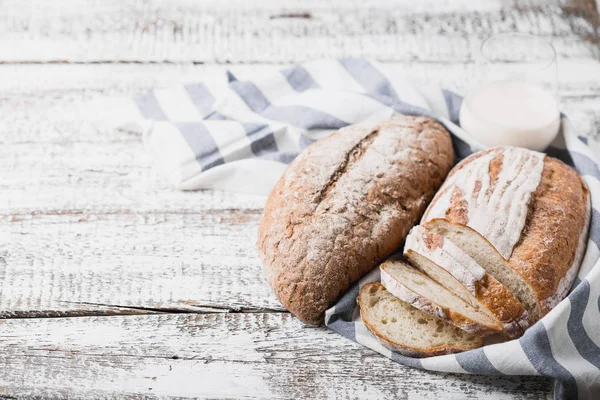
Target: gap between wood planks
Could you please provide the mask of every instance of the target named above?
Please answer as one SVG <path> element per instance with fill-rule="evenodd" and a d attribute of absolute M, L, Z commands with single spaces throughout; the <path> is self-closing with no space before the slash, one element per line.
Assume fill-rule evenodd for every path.
<path fill-rule="evenodd" d="M 107 304 L 88 302 L 81 302 L 63 301 L 64 303 L 71 304 L 79 304 L 127 310 L 138 310 L 142 312 L 137 314 L 163 313 L 170 314 L 200 314 L 223 313 L 286 313 L 288 311 L 268 308 L 254 307 L 237 307 L 214 305 L 190 305 L 198 310 L 182 309 L 172 307 L 158 308 L 138 306 L 131 306 L 111 304 Z"/>
<path fill-rule="evenodd" d="M 33 311 L 22 311 L 0 312 L 0 320 L 25 319 L 56 318 L 89 317 L 109 317 L 114 316 L 137 315 L 174 314 L 289 314 L 288 310 L 256 307 L 240 307 L 222 306 L 213 304 L 205 305 L 200 304 L 191 306 L 195 309 L 174 307 L 156 308 L 151 307 L 108 304 L 88 302 L 66 301 L 60 301 L 65 304 L 97 307 L 101 310 L 86 309 L 82 310 L 52 311 L 35 310 Z"/>
<path fill-rule="evenodd" d="M 113 1 L 74 6 L 71 1 L 61 1 L 63 7 L 48 12 L 46 2 L 30 1 L 31 8 L 15 3 L 5 5 L 0 21 L 0 40 L 9 50 L 0 55 L 2 62 L 28 63 L 55 62 L 95 63 L 172 61 L 236 63 L 271 62 L 295 62 L 326 57 L 366 57 L 389 61 L 419 62 L 469 60 L 478 50 L 479 42 L 490 34 L 511 31 L 532 33 L 553 38 L 559 53 L 570 57 L 598 55 L 598 16 L 593 2 L 573 0 L 547 2 L 520 0 L 508 7 L 501 1 L 492 1 L 482 5 L 476 2 L 452 2 L 452 7 L 424 6 L 408 1 L 373 4 L 359 9 L 358 3 L 335 0 L 312 2 L 297 0 L 281 5 L 277 2 L 246 2 L 230 8 L 217 2 L 197 4 L 184 1 L 139 3 L 132 0 Z"/>

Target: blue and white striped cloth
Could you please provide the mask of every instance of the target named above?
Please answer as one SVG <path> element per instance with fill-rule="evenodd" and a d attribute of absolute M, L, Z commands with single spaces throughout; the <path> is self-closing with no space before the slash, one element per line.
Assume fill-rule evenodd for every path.
<path fill-rule="evenodd" d="M 228 74 L 224 78 L 151 92 L 121 105 L 130 114 L 132 124 L 145 132 L 144 139 L 160 170 L 177 187 L 183 189 L 212 188 L 267 195 L 290 161 L 309 144 L 346 125 L 389 116 L 395 113 L 430 116 L 444 124 L 452 133 L 458 161 L 481 147 L 458 126 L 458 111 L 462 100 L 460 96 L 433 86 L 416 86 L 406 79 L 400 70 L 361 59 L 345 59 L 313 62 L 244 79 Z M 331 329 L 396 361 L 409 366 L 436 371 L 477 374 L 518 375 L 544 375 L 555 379 L 555 398 L 600 399 L 600 146 L 586 137 L 590 132 L 573 132 L 568 120 L 563 116 L 561 132 L 547 153 L 574 167 L 583 177 L 591 192 L 592 208 L 591 228 L 584 261 L 573 289 L 569 296 L 519 339 L 453 355 L 416 359 L 393 353 L 379 344 L 361 322 L 356 302 L 359 286 L 378 279 L 378 267 L 366 276 L 326 312 L 326 323 Z"/>

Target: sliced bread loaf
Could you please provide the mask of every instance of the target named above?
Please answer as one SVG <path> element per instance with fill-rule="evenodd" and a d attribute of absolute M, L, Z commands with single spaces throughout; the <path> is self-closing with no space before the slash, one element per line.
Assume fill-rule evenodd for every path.
<path fill-rule="evenodd" d="M 584 183 L 576 172 L 561 162 L 544 154 L 520 148 L 500 147 L 475 154 L 462 161 L 452 171 L 430 205 L 422 220 L 423 225 L 451 240 L 466 252 L 489 273 L 510 289 L 526 308 L 532 320 L 537 321 L 566 296 L 572 284 L 584 254 L 590 215 L 590 196 Z"/>
<path fill-rule="evenodd" d="M 381 284 L 392 294 L 407 303 L 420 310 L 452 324 L 468 332 L 482 337 L 501 331 L 502 327 L 496 320 L 485 313 L 474 308 L 429 277 L 420 271 L 401 261 L 389 261 L 381 265 Z"/>
<path fill-rule="evenodd" d="M 530 324 L 527 312 L 513 293 L 488 273 L 465 252 L 449 240 L 438 234 L 427 230 L 421 226 L 417 226 L 412 229 L 407 238 L 404 250 L 404 254 L 412 264 L 422 270 L 433 279 L 476 309 L 486 314 L 500 324 L 505 335 L 510 338 L 520 337 Z"/>
<path fill-rule="evenodd" d="M 359 293 L 358 302 L 362 319 L 366 326 L 380 341 L 386 347 L 407 356 L 416 357 L 425 357 L 453 353 L 480 347 L 482 343 L 482 338 L 464 331 L 427 313 L 421 311 L 402 301 L 390 293 L 380 283 L 370 283 L 363 286 Z"/>

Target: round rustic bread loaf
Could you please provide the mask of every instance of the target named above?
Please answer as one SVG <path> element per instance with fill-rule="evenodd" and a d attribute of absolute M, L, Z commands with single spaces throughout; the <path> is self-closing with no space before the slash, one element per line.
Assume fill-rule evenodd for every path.
<path fill-rule="evenodd" d="M 273 190 L 267 202 L 259 228 L 257 246 L 270 284 L 281 303 L 301 320 L 311 324 L 322 324 L 324 311 L 329 307 L 357 280 L 397 249 L 422 214 L 453 164 L 453 150 L 449 134 L 439 123 L 424 117 L 395 116 L 382 122 L 349 126 L 310 146 L 290 165 Z"/>
<path fill-rule="evenodd" d="M 558 160 L 541 153 L 515 147 L 498 147 L 474 154 L 457 165 L 433 200 L 423 218 L 424 226 L 452 241 L 466 252 L 489 273 L 511 290 L 527 310 L 533 322 L 541 318 L 566 296 L 573 283 L 585 252 L 590 215 L 590 196 L 585 184 L 577 172 Z"/>

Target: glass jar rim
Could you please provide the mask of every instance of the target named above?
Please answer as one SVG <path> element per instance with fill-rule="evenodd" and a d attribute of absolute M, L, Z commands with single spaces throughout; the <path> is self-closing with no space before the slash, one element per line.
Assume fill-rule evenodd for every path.
<path fill-rule="evenodd" d="M 512 38 L 522 40 L 533 40 L 539 44 L 543 45 L 549 52 L 547 57 L 540 58 L 538 61 L 542 61 L 541 71 L 555 64 L 557 59 L 557 52 L 551 42 L 542 37 L 528 33 L 514 32 L 505 32 L 491 35 L 483 40 L 479 48 L 480 55 L 488 62 L 495 62 L 486 52 L 486 47 L 490 45 L 493 41 Z M 516 59 L 507 62 L 523 62 L 525 61 Z"/>

